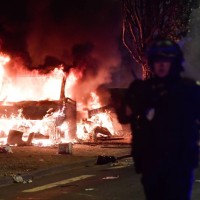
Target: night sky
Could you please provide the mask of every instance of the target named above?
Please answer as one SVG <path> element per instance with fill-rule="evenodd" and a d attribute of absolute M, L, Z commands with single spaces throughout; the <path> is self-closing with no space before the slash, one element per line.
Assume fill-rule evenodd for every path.
<path fill-rule="evenodd" d="M 119 57 L 118 47 L 121 31 L 121 13 L 120 0 L 41 0 L 7 0 L 0 3 L 0 27 L 1 49 L 5 52 L 15 56 L 22 56 L 26 65 L 33 66 L 37 66 L 43 64 L 48 57 L 57 59 L 62 61 L 69 65 L 74 64 L 81 55 L 79 54 L 86 54 L 99 62 L 104 59 L 112 65 L 113 59 Z"/>

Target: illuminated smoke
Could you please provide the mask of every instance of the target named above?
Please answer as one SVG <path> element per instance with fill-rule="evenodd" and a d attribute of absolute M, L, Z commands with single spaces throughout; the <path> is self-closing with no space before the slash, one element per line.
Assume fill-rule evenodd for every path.
<path fill-rule="evenodd" d="M 119 17 L 121 15 L 116 12 L 120 11 L 118 5 L 112 1 L 102 1 L 96 2 L 89 0 L 77 1 L 77 0 L 67 3 L 63 0 L 57 1 L 56 0 L 50 1 L 37 1 L 37 4 L 35 1 L 31 1 L 29 11 L 31 19 L 30 30 L 27 40 L 28 50 L 35 65 L 43 63 L 46 56 L 49 55 L 54 56 L 64 61 L 69 64 L 72 64 L 72 49 L 74 45 L 80 44 L 84 44 L 87 42 L 94 44 L 95 48 L 93 55 L 97 60 L 104 58 L 105 62 L 113 57 L 118 58 L 118 48 L 117 39 L 119 36 L 120 30 Z"/>
<path fill-rule="evenodd" d="M 2 50 L 12 56 L 12 62 L 7 70 L 9 74 L 16 75 L 23 71 L 24 67 L 18 66 L 25 66 L 25 68 L 41 69 L 46 73 L 44 69 L 50 72 L 58 64 L 64 64 L 67 72 L 71 67 L 83 70 L 83 76 L 79 81 L 78 87 L 74 87 L 76 94 L 76 98 L 80 99 L 87 95 L 92 91 L 96 90 L 100 85 L 111 82 L 111 74 L 118 69 L 121 61 L 118 46 L 120 40 L 121 26 L 121 9 L 119 0 L 103 0 L 99 1 L 87 0 L 76 0 L 72 1 L 60 0 L 28 0 L 30 1 L 23 0 L 19 1 L 15 0 L 8 0 L 1 5 L 2 11 L 0 14 L 0 23 L 2 30 L 0 30 L 0 39 L 3 41 Z M 5 10 L 9 10 L 9 12 L 3 12 Z M 52 67 L 50 70 L 46 67 Z"/>
<path fill-rule="evenodd" d="M 200 60 L 200 19 L 200 8 L 193 10 L 191 21 L 191 29 L 187 37 L 186 39 L 185 37 L 184 52 L 186 62 L 185 63 L 185 67 L 187 76 L 191 77 L 195 79 L 200 80 L 200 64 L 199 66 Z"/>
<path fill-rule="evenodd" d="M 27 38 L 28 51 L 35 67 L 42 64 L 47 56 L 53 56 L 61 60 L 69 66 L 77 68 L 83 71 L 83 77 L 74 88 L 76 96 L 75 99 L 83 99 L 92 91 L 96 90 L 99 86 L 99 85 L 111 82 L 111 73 L 119 67 L 120 61 L 120 55 L 118 49 L 118 43 L 120 39 L 120 7 L 118 2 L 110 0 L 96 1 L 89 0 L 79 1 L 75 0 L 67 3 L 65 0 L 41 1 L 37 1 L 36 4 L 34 0 L 30 5 L 29 11 L 31 18 L 30 31 Z"/>

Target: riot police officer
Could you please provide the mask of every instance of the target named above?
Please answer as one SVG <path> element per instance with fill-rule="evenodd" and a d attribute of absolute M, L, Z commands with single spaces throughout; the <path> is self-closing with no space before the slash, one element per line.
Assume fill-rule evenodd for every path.
<path fill-rule="evenodd" d="M 128 89 L 126 97 L 120 109 L 117 109 L 118 116 L 120 123 L 130 123 L 132 130 L 132 153 L 136 172 L 141 173 L 142 177 L 141 181 L 144 188 L 145 195 L 147 200 L 189 200 L 191 196 L 192 185 L 193 181 L 193 171 L 198 166 L 199 146 L 198 148 L 199 134 L 199 127 L 198 125 L 200 117 L 200 88 L 196 81 L 181 77 L 181 73 L 183 70 L 182 64 L 184 59 L 183 54 L 178 44 L 168 39 L 154 41 L 147 51 L 147 55 L 148 63 L 154 75 L 147 80 L 137 80 L 132 83 Z"/>

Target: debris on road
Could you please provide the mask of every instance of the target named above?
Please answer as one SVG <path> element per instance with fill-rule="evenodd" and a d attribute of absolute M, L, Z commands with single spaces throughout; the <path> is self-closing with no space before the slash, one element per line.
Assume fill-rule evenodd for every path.
<path fill-rule="evenodd" d="M 22 183 L 24 180 L 22 176 L 20 175 L 14 175 L 12 176 L 14 183 Z"/>
<path fill-rule="evenodd" d="M 99 165 L 108 164 L 109 163 L 113 163 L 117 162 L 117 160 L 115 156 L 108 156 L 102 155 L 104 156 L 100 155 L 97 157 L 97 159 L 96 164 Z"/>
<path fill-rule="evenodd" d="M 105 180 L 109 180 L 118 179 L 119 178 L 119 174 L 118 176 L 108 176 L 101 179 Z"/>
<path fill-rule="evenodd" d="M 10 146 L 6 145 L 7 146 L 0 146 L 0 153 L 13 153 L 13 152 Z"/>
<path fill-rule="evenodd" d="M 28 183 L 32 183 L 34 181 L 31 179 L 26 179 L 28 180 L 24 180 L 23 183 L 24 184 Z"/>
<path fill-rule="evenodd" d="M 85 191 L 93 191 L 95 189 L 93 188 L 86 188 Z"/>
<path fill-rule="evenodd" d="M 73 145 L 70 141 L 70 143 L 62 143 L 58 144 L 58 154 L 72 154 L 72 151 Z"/>
<path fill-rule="evenodd" d="M 113 163 L 112 162 L 110 166 L 112 167 L 123 166 L 127 167 L 133 165 L 133 161 L 131 157 L 130 159 L 125 159 L 127 160 L 120 161 Z"/>
<path fill-rule="evenodd" d="M 20 175 L 13 175 L 12 178 L 13 178 L 13 182 L 16 183 L 21 183 L 25 184 L 28 183 L 32 183 L 33 182 L 32 178 L 27 179 L 29 178 L 25 179 Z"/>

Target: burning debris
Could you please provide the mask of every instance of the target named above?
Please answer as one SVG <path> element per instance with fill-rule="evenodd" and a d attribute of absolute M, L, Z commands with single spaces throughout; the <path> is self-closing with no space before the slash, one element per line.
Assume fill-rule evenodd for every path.
<path fill-rule="evenodd" d="M 99 98 L 96 93 L 92 92 L 91 95 L 92 99 L 89 103 L 88 109 L 85 109 L 85 113 L 81 115 L 86 117 L 78 123 L 77 130 L 77 132 L 78 136 L 84 140 L 92 141 L 93 142 L 97 142 L 103 140 L 107 140 L 120 139 L 118 138 L 122 136 L 123 131 L 123 127 L 119 124 L 114 108 L 110 105 L 103 106 L 101 103 Z"/>
<path fill-rule="evenodd" d="M 14 130 L 10 130 L 7 138 L 7 144 L 10 145 L 24 146 L 31 145 L 32 140 L 34 136 L 34 133 L 30 133 L 28 136 L 27 142 L 26 140 L 25 142 L 22 138 L 23 134 L 23 132 Z"/>
<path fill-rule="evenodd" d="M 22 116 L 17 118 L 12 118 L 15 111 L 16 107 L 18 108 L 19 104 L 15 103 L 10 106 L 10 109 L 0 106 L 1 119 L 0 120 L 2 129 L 1 130 L 2 132 L 1 143 L 3 143 L 3 141 L 10 145 L 18 145 L 18 146 L 34 144 L 43 146 L 72 140 L 76 138 L 76 103 L 70 99 L 66 98 L 66 99 L 58 101 L 49 101 L 29 102 L 31 101 L 20 103 L 23 108 Z M 11 111 L 12 109 L 12 113 L 10 117 L 7 117 Z M 51 113 L 46 112 L 51 108 Z"/>
<path fill-rule="evenodd" d="M 13 152 L 10 146 L 6 145 L 7 146 L 0 146 L 0 153 L 13 153 Z"/>
<path fill-rule="evenodd" d="M 29 145 L 48 146 L 62 143 L 77 142 L 86 140 L 95 142 L 102 138 L 110 139 L 114 137 L 119 136 L 122 131 L 122 126 L 118 123 L 116 115 L 112 107 L 107 105 L 106 107 L 101 103 L 98 95 L 94 91 L 90 92 L 90 98 L 84 99 L 77 103 L 74 99 L 76 90 L 74 90 L 82 76 L 82 71 L 75 68 L 71 68 L 68 73 L 64 72 L 62 66 L 55 68 L 48 73 L 42 74 L 36 70 L 30 71 L 24 69 L 20 69 L 18 74 L 13 75 L 7 69 L 7 65 L 10 61 L 9 56 L 0 53 L 0 145 L 11 145 L 24 146 Z"/>
<path fill-rule="evenodd" d="M 76 102 L 69 98 L 65 98 L 65 92 L 66 76 L 62 69 L 63 68 L 56 68 L 48 74 L 41 75 L 37 71 L 29 72 L 26 70 L 18 76 L 11 76 L 7 70 L 6 65 L 11 59 L 7 56 L 1 53 L 0 58 L 0 144 L 4 146 L 4 144 L 21 146 L 35 144 L 33 145 L 38 145 L 42 143 L 42 146 L 76 139 Z"/>

